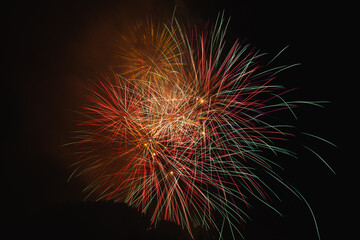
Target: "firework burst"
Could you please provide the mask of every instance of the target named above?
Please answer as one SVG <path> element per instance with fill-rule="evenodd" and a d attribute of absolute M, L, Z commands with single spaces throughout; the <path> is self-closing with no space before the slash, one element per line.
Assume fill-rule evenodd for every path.
<path fill-rule="evenodd" d="M 259 59 L 264 55 L 237 41 L 230 47 L 225 45 L 225 34 L 228 23 L 220 15 L 212 28 L 202 31 L 182 27 L 175 19 L 169 25 L 156 25 L 149 21 L 137 24 L 131 36 L 123 36 L 117 56 L 119 63 L 116 70 L 96 81 L 88 96 L 89 104 L 82 109 L 87 119 L 80 124 L 83 128 L 76 144 L 80 150 L 80 161 L 76 163 L 76 175 L 89 175 L 92 179 L 86 190 L 102 199 L 124 202 L 144 212 L 150 213 L 152 224 L 162 219 L 172 221 L 187 229 L 193 238 L 193 227 L 216 228 L 220 233 L 226 223 L 235 237 L 235 232 L 241 235 L 238 225 L 247 218 L 245 210 L 250 205 L 249 200 L 256 199 L 271 207 L 268 202 L 272 196 L 278 197 L 261 176 L 265 175 L 282 184 L 300 198 L 301 194 L 284 183 L 275 171 L 278 167 L 276 160 L 265 157 L 264 151 L 295 156 L 292 152 L 277 145 L 277 141 L 286 140 L 292 135 L 289 126 L 273 123 L 272 114 L 278 110 L 290 109 L 300 102 L 285 102 L 281 95 L 287 92 L 282 86 L 272 84 L 275 74 L 291 66 L 270 68 L 259 64 Z M 215 212 L 224 218 L 219 222 L 214 217 Z"/>

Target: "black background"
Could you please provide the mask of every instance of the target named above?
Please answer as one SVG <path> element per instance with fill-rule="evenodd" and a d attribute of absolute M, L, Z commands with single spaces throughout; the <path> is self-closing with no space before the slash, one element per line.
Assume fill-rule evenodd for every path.
<path fill-rule="evenodd" d="M 293 123 L 300 129 L 322 137 L 338 144 L 338 149 L 313 139 L 305 138 L 298 140 L 315 149 L 338 173 L 333 175 L 318 158 L 302 149 L 299 153 L 299 159 L 286 161 L 284 177 L 301 191 L 312 207 L 317 218 L 322 239 L 344 239 L 347 232 L 343 227 L 345 221 L 344 206 L 349 205 L 345 192 L 344 170 L 352 164 L 352 158 L 345 155 L 345 136 L 351 132 L 350 123 L 344 120 L 349 116 L 343 99 L 346 94 L 345 75 L 338 63 L 341 59 L 338 54 L 346 48 L 339 40 L 348 37 L 344 29 L 345 21 L 339 21 L 347 12 L 337 6 L 291 5 L 267 6 L 259 4 L 246 4 L 240 1 L 154 1 L 13 1 L 5 11 L 5 23 L 6 41 L 3 89 L 6 102 L 3 106 L 7 113 L 3 117 L 4 124 L 3 167 L 3 215 L 7 222 L 3 227 L 16 237 L 33 236 L 47 238 L 79 238 L 92 237 L 122 239 L 187 239 L 187 233 L 172 223 L 162 223 L 155 229 L 148 229 L 148 216 L 143 216 L 125 205 L 108 202 L 83 202 L 85 195 L 80 192 L 87 185 L 79 179 L 67 180 L 71 173 L 69 166 L 75 159 L 70 149 L 61 146 L 69 141 L 76 126 L 76 111 L 83 102 L 84 88 L 95 74 L 107 69 L 112 60 L 113 42 L 117 33 L 124 31 L 138 19 L 147 16 L 162 20 L 169 18 L 176 3 L 179 19 L 200 25 L 214 20 L 219 11 L 225 10 L 226 16 L 231 16 L 228 38 L 230 43 L 238 38 L 265 52 L 274 55 L 286 46 L 290 47 L 273 63 L 278 65 L 298 63 L 302 65 L 280 74 L 276 81 L 287 87 L 299 89 L 289 98 L 309 100 L 328 100 L 332 102 L 324 108 L 305 107 L 296 111 L 300 119 Z M 256 206 L 248 211 L 253 220 L 242 227 L 245 239 L 267 240 L 284 239 L 316 239 L 316 233 L 310 213 L 303 202 L 287 193 L 282 193 L 283 203 L 275 202 L 285 216 L 280 216 L 263 206 Z M 198 230 L 194 233 L 200 239 L 215 239 L 215 233 Z"/>

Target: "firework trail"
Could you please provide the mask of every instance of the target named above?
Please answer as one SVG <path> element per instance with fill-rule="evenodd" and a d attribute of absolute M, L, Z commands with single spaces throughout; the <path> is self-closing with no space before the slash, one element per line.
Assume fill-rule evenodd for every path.
<path fill-rule="evenodd" d="M 213 27 L 200 31 L 183 27 L 174 19 L 168 25 L 156 25 L 149 21 L 137 24 L 132 34 L 123 37 L 117 55 L 119 64 L 112 74 L 105 75 L 96 81 L 88 96 L 89 104 L 82 109 L 87 120 L 80 124 L 85 130 L 81 131 L 75 143 L 80 153 L 80 160 L 75 165 L 75 175 L 89 175 L 92 179 L 86 190 L 100 199 L 120 201 L 151 214 L 151 223 L 155 224 L 160 220 L 169 220 L 187 229 L 191 236 L 195 227 L 216 228 L 220 234 L 226 224 L 234 236 L 241 233 L 238 226 L 248 218 L 245 211 L 250 205 L 250 200 L 255 199 L 271 207 L 269 200 L 277 195 L 266 183 L 267 179 L 281 183 L 298 197 L 306 201 L 296 189 L 285 184 L 275 171 L 279 168 L 275 160 L 269 159 L 264 152 L 281 153 L 294 157 L 294 152 L 277 146 L 279 141 L 286 140 L 292 135 L 290 126 L 275 124 L 271 114 L 277 111 L 292 108 L 305 101 L 285 102 L 281 96 L 288 91 L 281 86 L 272 84 L 275 74 L 292 66 L 283 66 L 272 68 L 259 65 L 259 58 L 264 55 L 237 41 L 229 48 L 225 44 L 225 34 L 228 23 L 220 14 Z M 221 214 L 222 220 L 215 219 L 214 213 Z M 321 102 L 310 102 L 317 105 Z"/>

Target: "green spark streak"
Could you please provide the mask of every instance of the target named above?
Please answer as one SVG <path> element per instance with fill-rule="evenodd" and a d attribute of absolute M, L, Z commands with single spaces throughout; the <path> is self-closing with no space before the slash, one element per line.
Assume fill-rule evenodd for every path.
<path fill-rule="evenodd" d="M 304 147 L 314 154 L 328 167 L 333 173 L 333 174 L 337 174 L 336 173 L 330 166 L 320 155 L 310 148 L 304 145 L 302 146 Z"/>

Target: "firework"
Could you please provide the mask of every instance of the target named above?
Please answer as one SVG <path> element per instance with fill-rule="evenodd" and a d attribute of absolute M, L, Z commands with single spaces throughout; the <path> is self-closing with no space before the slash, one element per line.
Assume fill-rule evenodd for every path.
<path fill-rule="evenodd" d="M 293 152 L 278 146 L 278 141 L 287 140 L 292 134 L 288 125 L 274 124 L 273 113 L 280 110 L 289 109 L 304 101 L 287 102 L 280 96 L 288 91 L 281 86 L 272 84 L 275 74 L 290 66 L 270 68 L 259 64 L 259 59 L 264 55 L 237 41 L 231 46 L 225 46 L 225 34 L 228 23 L 220 14 L 213 27 L 202 31 L 184 28 L 174 18 L 169 25 L 156 25 L 150 21 L 137 24 L 131 36 L 123 36 L 117 55 L 117 69 L 96 81 L 88 96 L 89 104 L 82 109 L 87 119 L 80 124 L 83 128 L 76 143 L 81 152 L 80 160 L 76 165 L 76 175 L 89 175 L 92 180 L 86 189 L 91 194 L 97 195 L 99 199 L 118 201 L 137 207 L 139 211 L 150 213 L 152 225 L 161 220 L 172 221 L 187 229 L 193 238 L 193 227 L 214 228 L 221 232 L 226 223 L 235 237 L 236 232 L 241 235 L 238 225 L 248 218 L 245 211 L 250 205 L 250 199 L 256 199 L 271 207 L 268 201 L 277 194 L 266 184 L 266 178 L 279 182 L 299 197 L 304 199 L 295 189 L 285 184 L 276 172 L 278 168 L 276 158 L 270 158 L 263 152 L 281 153 L 294 157 Z M 222 215 L 222 220 L 215 219 L 214 213 Z"/>

